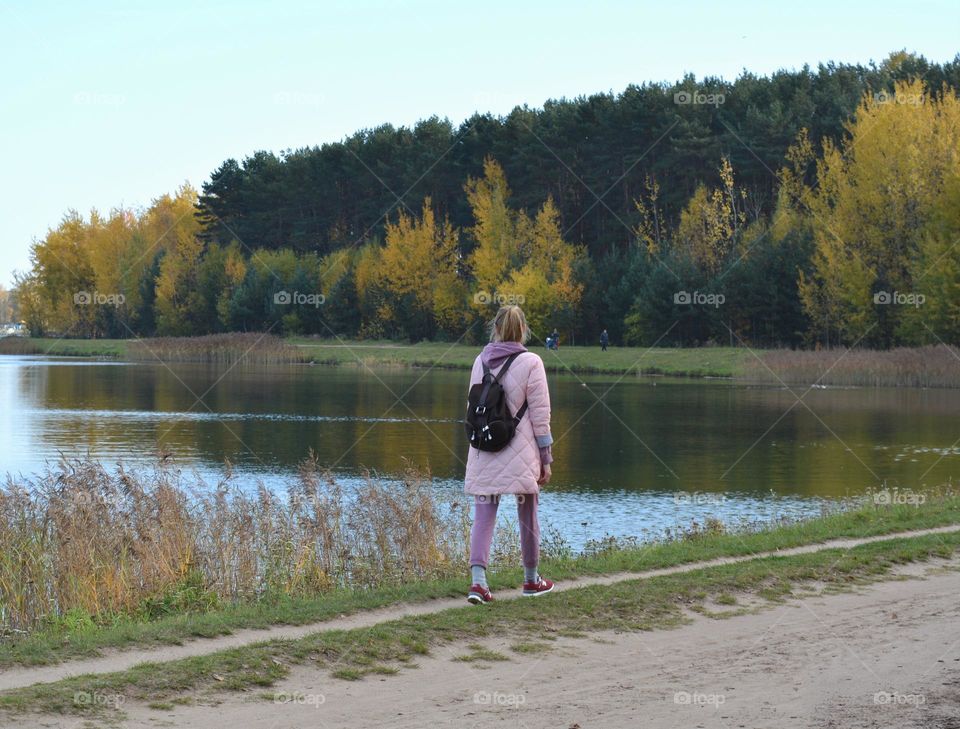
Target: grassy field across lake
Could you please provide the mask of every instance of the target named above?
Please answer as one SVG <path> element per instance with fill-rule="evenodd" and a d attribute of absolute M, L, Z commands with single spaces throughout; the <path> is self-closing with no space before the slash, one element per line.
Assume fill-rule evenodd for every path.
<path fill-rule="evenodd" d="M 735 377 L 741 374 L 746 363 L 752 356 L 748 349 L 724 347 L 679 349 L 673 348 L 612 347 L 603 353 L 599 347 L 566 346 L 557 351 L 549 351 L 541 346 L 530 345 L 542 357 L 549 370 L 555 372 L 656 374 L 697 377 Z M 291 338 L 283 340 L 284 347 L 271 346 L 270 362 L 282 361 L 336 365 L 403 366 L 457 368 L 469 368 L 480 347 L 476 345 L 425 342 L 414 344 L 400 342 Z M 183 361 L 211 361 L 203 352 L 208 348 L 223 351 L 225 338 L 236 338 L 235 352 L 242 357 L 252 343 L 246 341 L 260 335 L 238 334 L 203 338 L 127 340 L 101 339 L 8 338 L 0 341 L 0 354 L 102 357 L 148 361 L 160 359 L 166 362 Z M 259 357 L 247 354 L 247 358 L 258 361 Z M 259 345 L 254 352 L 265 348 Z"/>
<path fill-rule="evenodd" d="M 884 351 L 840 348 L 813 351 L 735 347 L 670 348 L 610 347 L 605 353 L 597 346 L 564 346 L 555 352 L 533 343 L 529 348 L 541 356 L 550 372 L 717 377 L 792 386 L 960 388 L 960 356 L 955 347 L 945 345 L 899 348 Z M 244 362 L 252 364 L 313 364 L 354 366 L 396 366 L 469 369 L 480 347 L 473 344 L 434 342 L 409 343 L 393 341 L 320 339 L 303 337 L 282 338 L 258 333 L 238 333 L 180 338 L 151 338 L 136 340 L 96 339 L 15 338 L 0 339 L 0 354 L 101 357 L 148 362 Z"/>
<path fill-rule="evenodd" d="M 746 349 L 724 347 L 683 349 L 675 348 L 611 347 L 605 353 L 598 347 L 566 346 L 554 351 L 531 344 L 529 348 L 539 354 L 550 371 L 561 372 L 656 374 L 699 377 L 705 376 L 734 377 L 741 373 L 745 360 L 751 356 Z M 313 361 L 325 364 L 348 364 L 361 362 L 370 365 L 380 364 L 454 368 L 470 368 L 480 348 L 476 345 L 440 343 L 405 344 L 392 342 L 342 342 L 326 340 L 292 339 L 292 343 L 309 352 Z"/>

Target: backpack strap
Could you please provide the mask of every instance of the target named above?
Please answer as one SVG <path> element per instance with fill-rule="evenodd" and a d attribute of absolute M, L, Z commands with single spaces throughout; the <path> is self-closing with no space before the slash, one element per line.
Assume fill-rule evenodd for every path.
<path fill-rule="evenodd" d="M 523 404 L 514 417 L 515 424 L 519 424 L 520 421 L 527 410 L 528 404 L 526 399 Z"/>
<path fill-rule="evenodd" d="M 484 387 L 478 400 L 478 414 L 484 412 L 480 408 L 486 409 L 486 398 L 489 392 L 491 385 L 495 382 L 499 383 L 502 376 L 506 373 L 513 362 L 522 352 L 518 352 L 509 356 L 498 372 L 496 376 L 492 376 L 492 371 L 486 363 L 481 362 L 484 375 L 483 379 Z M 514 418 L 515 423 L 519 423 L 526 411 L 528 406 L 526 399 Z"/>
<path fill-rule="evenodd" d="M 510 366 L 513 362 L 521 353 L 520 351 L 509 356 L 505 362 L 501 367 L 495 378 L 498 383 L 502 377 L 508 370 Z"/>
<path fill-rule="evenodd" d="M 477 402 L 477 406 L 476 411 L 477 415 L 482 415 L 487 408 L 487 397 L 490 393 L 490 388 L 494 382 L 499 382 L 500 376 L 506 371 L 516 354 L 511 354 L 503 365 L 495 377 L 488 364 L 481 360 L 480 364 L 483 368 L 483 388 L 480 392 L 480 396 Z"/>

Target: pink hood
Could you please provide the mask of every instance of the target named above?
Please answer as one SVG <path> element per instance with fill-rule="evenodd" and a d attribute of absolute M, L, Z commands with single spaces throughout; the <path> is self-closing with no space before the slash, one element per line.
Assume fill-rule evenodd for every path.
<path fill-rule="evenodd" d="M 482 363 L 492 369 L 495 369 L 505 362 L 506 359 L 513 354 L 527 351 L 525 347 L 518 342 L 491 342 L 485 346 L 480 355 Z"/>

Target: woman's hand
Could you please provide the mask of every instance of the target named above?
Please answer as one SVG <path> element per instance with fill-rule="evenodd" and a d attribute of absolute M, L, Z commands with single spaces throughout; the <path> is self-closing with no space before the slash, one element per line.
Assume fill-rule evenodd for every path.
<path fill-rule="evenodd" d="M 543 486 L 549 482 L 552 474 L 551 470 L 551 466 L 548 464 L 541 464 L 540 476 L 537 481 L 538 485 Z"/>

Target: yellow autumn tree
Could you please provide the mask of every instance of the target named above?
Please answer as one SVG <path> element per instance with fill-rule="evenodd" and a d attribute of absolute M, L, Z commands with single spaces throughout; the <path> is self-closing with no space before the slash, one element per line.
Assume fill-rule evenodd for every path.
<path fill-rule="evenodd" d="M 154 202 L 146 216 L 145 222 L 148 250 L 161 249 L 165 251 L 156 285 L 156 305 L 158 331 L 163 334 L 175 335 L 189 333 L 188 324 L 190 313 L 189 301 L 195 290 L 195 275 L 203 250 L 203 242 L 199 239 L 200 226 L 194 213 L 198 195 L 190 185 L 183 185 L 174 196 L 165 195 Z"/>
<path fill-rule="evenodd" d="M 853 120 L 847 126 L 848 137 L 838 146 L 826 142 L 818 165 L 816 186 L 806 194 L 803 203 L 808 210 L 816 247 L 813 259 L 813 275 L 801 279 L 800 292 L 806 309 L 832 324 L 843 342 L 890 346 L 903 319 L 903 307 L 885 303 L 896 295 L 914 293 L 911 272 L 930 220 L 941 205 L 945 181 L 957 175 L 960 168 L 960 105 L 954 93 L 943 88 L 941 97 L 933 97 L 920 80 L 898 82 L 890 93 L 864 95 Z"/>
<path fill-rule="evenodd" d="M 681 213 L 677 231 L 677 243 L 700 269 L 711 275 L 717 273 L 722 263 L 733 248 L 746 219 L 743 209 L 745 191 L 735 187 L 732 167 L 727 157 L 722 157 L 719 171 L 720 185 L 712 190 L 700 184 Z"/>
<path fill-rule="evenodd" d="M 36 306 L 36 322 L 40 328 L 60 334 L 64 334 L 75 331 L 86 311 L 78 305 L 80 298 L 93 293 L 95 286 L 95 275 L 90 259 L 88 243 L 90 228 L 76 211 L 70 211 L 63 219 L 58 227 L 49 231 L 43 240 L 35 242 L 31 248 L 32 273 L 35 285 L 31 292 Z"/>
<path fill-rule="evenodd" d="M 576 261 L 584 255 L 582 250 L 563 239 L 559 211 L 549 197 L 534 217 L 530 217 L 523 210 L 515 211 L 508 206 L 509 190 L 503 170 L 497 162 L 488 158 L 484 164 L 484 178 L 468 180 L 465 187 L 474 218 L 472 233 L 477 245 L 468 259 L 478 289 L 474 298 L 475 311 L 487 319 L 503 303 L 517 303 L 523 306 L 534 335 L 542 340 L 550 328 L 571 326 L 583 292 L 583 286 L 575 280 Z"/>
<path fill-rule="evenodd" d="M 383 249 L 378 269 L 383 288 L 390 296 L 389 314 L 396 317 L 395 325 L 402 323 L 407 335 L 413 338 L 431 337 L 439 326 L 450 333 L 464 320 L 466 291 L 458 276 L 458 234 L 447 220 L 437 221 L 429 196 L 424 201 L 419 219 L 402 211 L 396 221 L 386 225 L 386 243 Z"/>
<path fill-rule="evenodd" d="M 642 195 L 634 203 L 639 215 L 639 221 L 635 230 L 637 242 L 651 254 L 656 256 L 660 253 L 669 234 L 663 213 L 658 204 L 660 193 L 659 183 L 652 177 L 648 175 L 645 179 Z"/>
<path fill-rule="evenodd" d="M 124 323 L 118 327 L 118 333 L 125 336 L 129 333 L 127 320 L 130 312 L 136 309 L 141 303 L 139 284 L 141 276 L 152 260 L 144 252 L 147 246 L 141 231 L 141 223 L 133 211 L 126 209 L 114 209 L 107 219 L 95 213 L 91 216 L 88 239 L 88 254 L 93 271 L 96 291 L 102 295 L 118 296 L 114 311 L 115 318 Z"/>
<path fill-rule="evenodd" d="M 934 212 L 934 216 L 923 233 L 919 246 L 918 254 L 911 265 L 910 275 L 915 296 L 922 296 L 922 304 L 905 307 L 899 334 L 910 343 L 932 343 L 945 342 L 952 345 L 960 344 L 960 254 L 958 250 L 960 239 L 960 175 L 954 175 L 945 182 L 942 199 Z"/>
<path fill-rule="evenodd" d="M 470 257 L 470 266 L 478 288 L 483 292 L 490 293 L 507 278 L 509 271 L 519 263 L 518 237 L 516 233 L 516 215 L 507 205 L 510 192 L 503 169 L 496 161 L 489 157 L 484 160 L 484 174 L 482 178 L 468 178 L 464 188 L 473 214 L 474 224 L 470 232 L 477 245 Z"/>

